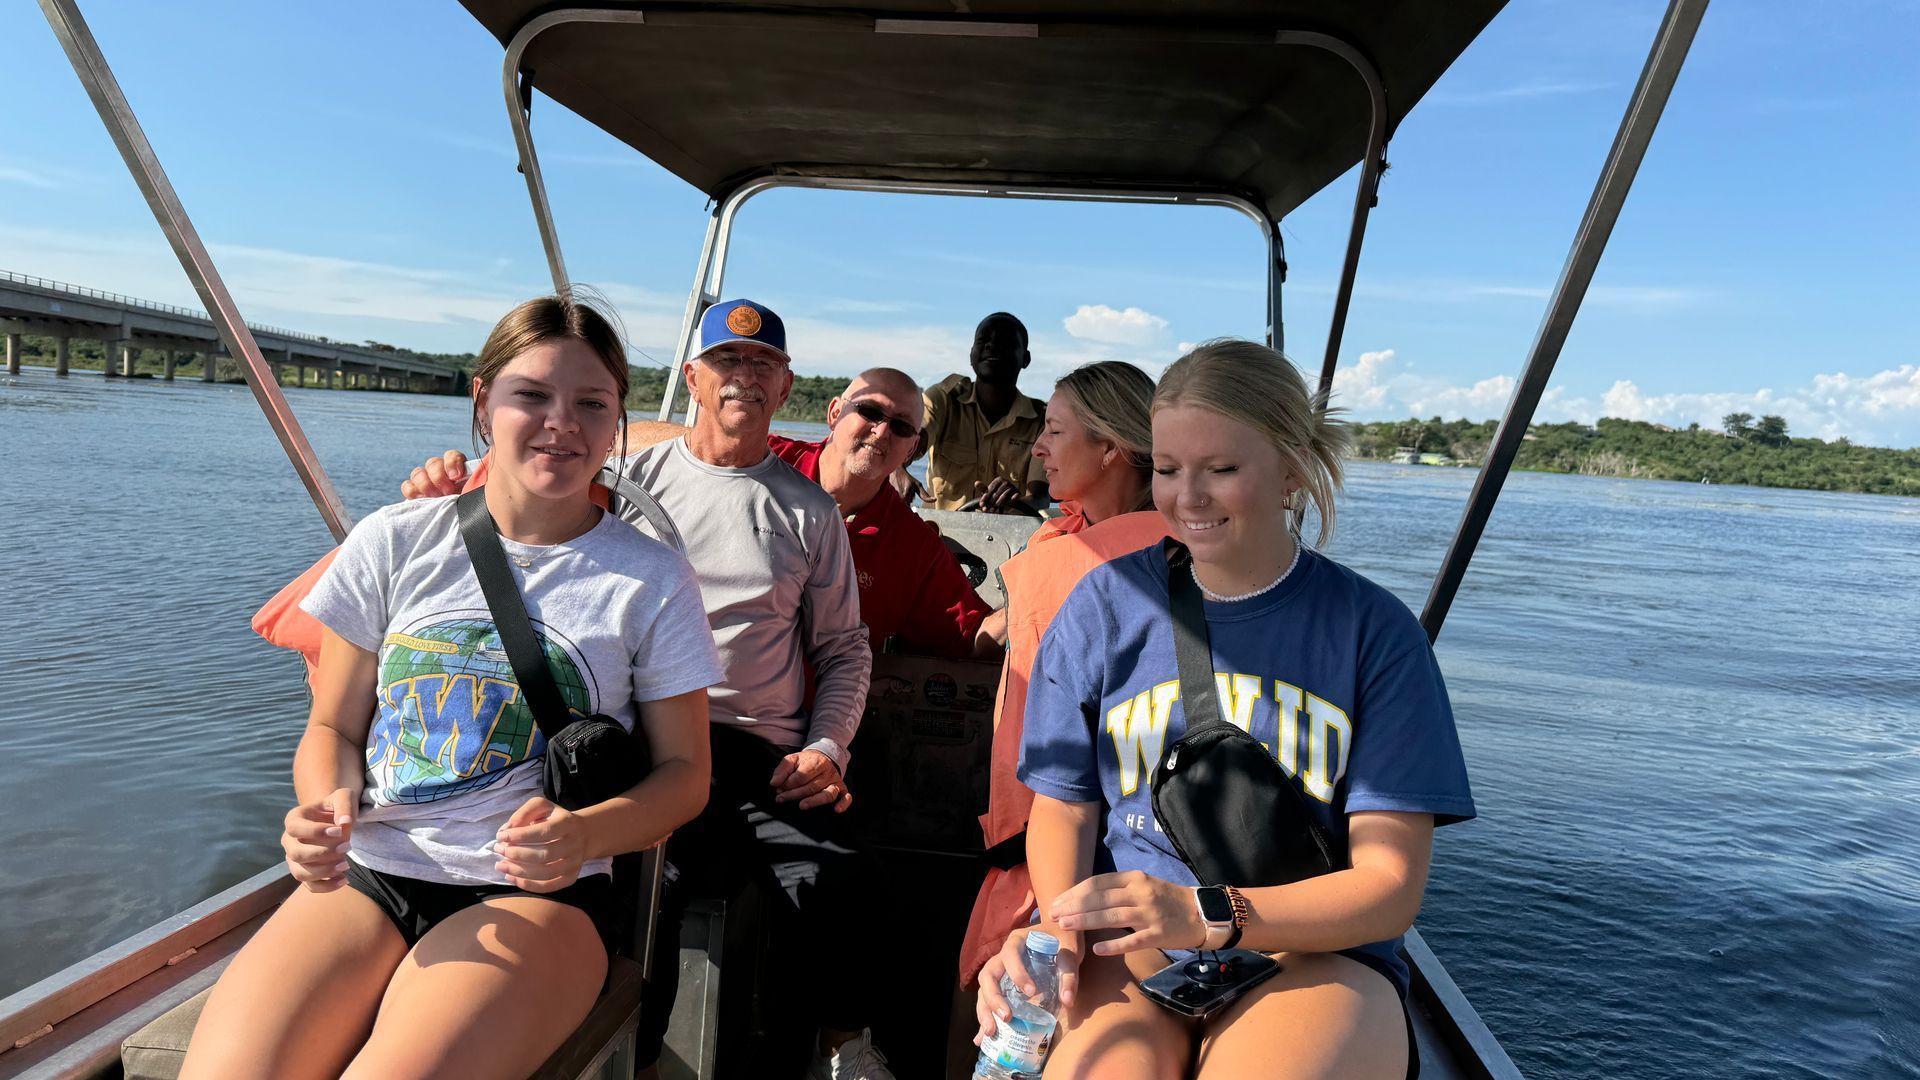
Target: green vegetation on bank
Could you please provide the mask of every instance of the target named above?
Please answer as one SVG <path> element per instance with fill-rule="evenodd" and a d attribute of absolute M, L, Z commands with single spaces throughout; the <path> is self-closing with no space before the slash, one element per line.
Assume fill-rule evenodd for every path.
<path fill-rule="evenodd" d="M 776 419 L 797 422 L 825 423 L 828 403 L 842 391 L 850 380 L 848 376 L 796 376 L 787 404 L 776 415 Z M 657 413 L 664 391 L 668 370 L 661 367 L 630 367 L 630 390 L 626 402 L 628 410 L 645 415 Z M 685 386 L 676 385 L 676 402 L 684 406 Z"/>
<path fill-rule="evenodd" d="M 1671 429 L 1640 421 L 1604 418 L 1592 426 L 1577 423 L 1533 424 L 1518 452 L 1514 467 L 1522 470 L 1681 481 L 1920 496 L 1920 449 L 1897 450 L 1853 445 L 1850 441 L 1790 437 L 1784 418 L 1736 413 L 1723 418 L 1723 432 L 1692 425 L 1685 429 Z M 1497 425 L 1495 421 L 1431 420 L 1354 423 L 1355 458 L 1388 460 L 1401 450 L 1446 455 L 1462 464 L 1477 465 L 1484 459 Z"/>

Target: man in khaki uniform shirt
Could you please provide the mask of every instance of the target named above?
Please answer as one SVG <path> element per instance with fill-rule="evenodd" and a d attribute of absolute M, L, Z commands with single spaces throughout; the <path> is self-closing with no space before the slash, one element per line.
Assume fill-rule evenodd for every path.
<path fill-rule="evenodd" d="M 1015 388 L 1019 374 L 1030 362 L 1027 329 L 1014 315 L 997 311 L 978 323 L 970 355 L 973 380 L 955 373 L 925 392 L 930 502 L 936 509 L 953 510 L 978 497 L 981 509 L 1001 513 L 1032 513 L 1049 502 L 1042 462 L 1030 453 L 1044 426 L 1045 403 L 1021 393 Z"/>

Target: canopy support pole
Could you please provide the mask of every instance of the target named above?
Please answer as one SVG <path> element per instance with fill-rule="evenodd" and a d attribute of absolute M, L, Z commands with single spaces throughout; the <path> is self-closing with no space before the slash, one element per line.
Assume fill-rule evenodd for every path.
<path fill-rule="evenodd" d="M 1347 61 L 1361 77 L 1369 94 L 1371 120 L 1342 269 L 1334 303 L 1317 390 L 1323 402 L 1330 395 L 1370 209 L 1377 203 L 1379 181 L 1385 169 L 1388 114 L 1384 85 L 1373 62 L 1350 43 L 1327 34 L 1298 31 L 1279 31 L 1275 41 L 1283 45 L 1305 45 L 1329 51 Z"/>
<path fill-rule="evenodd" d="M 242 359 L 241 371 L 282 446 L 336 541 L 344 540 L 353 522 L 307 439 L 248 326 L 240 314 L 74 0 L 40 0 L 43 12 L 182 266 L 217 329 L 229 355 Z"/>
<path fill-rule="evenodd" d="M 1269 221 L 1267 225 L 1268 255 L 1268 312 L 1267 345 L 1275 351 L 1284 354 L 1285 350 L 1283 318 L 1283 291 L 1288 268 L 1279 221 Z"/>
<path fill-rule="evenodd" d="M 1522 372 L 1421 614 L 1421 622 L 1431 640 L 1436 640 L 1596 270 L 1708 4 L 1708 0 L 1671 0 L 1603 167 Z"/>
<path fill-rule="evenodd" d="M 548 13 L 532 20 L 519 29 L 508 46 L 503 64 L 503 91 L 519 158 L 519 168 L 525 178 L 556 295 L 565 295 L 570 284 L 530 130 L 530 112 L 534 72 L 522 70 L 522 56 L 532 40 L 554 25 L 570 22 L 644 24 L 644 12 L 635 10 L 570 9 Z"/>
<path fill-rule="evenodd" d="M 694 355 L 694 335 L 700 318 L 708 306 L 718 301 L 718 279 L 724 272 L 724 251 L 720 250 L 724 209 L 716 205 L 711 214 L 696 269 L 696 274 L 683 314 L 683 320 L 663 394 L 657 419 L 662 422 L 671 422 L 676 391 L 683 365 Z M 691 427 L 697 412 L 697 403 L 689 397 L 686 422 Z M 716 272 L 716 255 L 720 264 Z"/>

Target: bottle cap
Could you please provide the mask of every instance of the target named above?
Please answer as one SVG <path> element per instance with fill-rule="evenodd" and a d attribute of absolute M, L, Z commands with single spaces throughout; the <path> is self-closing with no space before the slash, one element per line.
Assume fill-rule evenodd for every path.
<path fill-rule="evenodd" d="M 1059 940 L 1051 934 L 1041 931 L 1032 931 L 1026 939 L 1026 947 L 1029 951 L 1048 956 L 1056 955 L 1060 949 Z"/>

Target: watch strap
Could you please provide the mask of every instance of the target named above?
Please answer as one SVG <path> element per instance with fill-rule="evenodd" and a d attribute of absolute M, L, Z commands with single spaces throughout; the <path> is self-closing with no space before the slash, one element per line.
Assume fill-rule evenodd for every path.
<path fill-rule="evenodd" d="M 1232 886 L 1222 886 L 1232 906 L 1232 929 L 1218 949 L 1231 949 L 1238 944 L 1251 914 L 1250 904 L 1240 890 Z"/>

